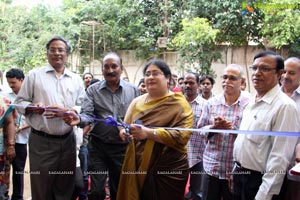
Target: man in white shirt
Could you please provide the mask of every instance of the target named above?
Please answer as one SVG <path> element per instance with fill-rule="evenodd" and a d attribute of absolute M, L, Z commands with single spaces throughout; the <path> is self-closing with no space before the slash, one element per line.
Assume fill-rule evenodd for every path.
<path fill-rule="evenodd" d="M 72 127 L 66 124 L 61 118 L 67 111 L 74 110 L 76 106 L 80 106 L 85 94 L 83 82 L 81 77 L 67 69 L 66 64 L 68 56 L 71 52 L 71 47 L 67 40 L 59 36 L 55 36 L 50 39 L 46 45 L 46 50 L 48 61 L 48 65 L 43 67 L 33 69 L 26 76 L 15 101 L 18 112 L 24 114 L 28 123 L 31 127 L 31 133 L 29 137 L 29 149 L 30 169 L 31 191 L 33 200 L 64 200 L 71 199 L 74 187 L 74 183 L 76 164 L 76 143 Z"/>
<path fill-rule="evenodd" d="M 281 79 L 282 87 L 281 86 L 282 91 L 295 101 L 298 111 L 299 115 L 300 113 L 300 59 L 296 57 L 289 57 L 285 62 L 285 69 L 284 74 L 283 74 Z M 283 192 L 282 194 L 285 199 L 286 200 L 300 199 L 300 177 L 298 176 L 293 176 L 288 173 L 287 174 L 287 178 L 286 187 L 281 188 Z M 295 137 L 294 139 L 297 140 L 298 138 L 298 145 L 297 143 L 298 148 L 297 148 L 299 152 L 294 156 L 293 157 L 291 161 L 290 168 L 296 163 L 294 162 L 299 162 L 300 160 L 300 150 L 300 138 Z"/>
<path fill-rule="evenodd" d="M 12 162 L 13 173 L 12 177 L 13 183 L 13 191 L 11 199 L 14 200 L 23 199 L 24 183 L 24 170 L 26 162 L 27 154 L 27 144 L 29 136 L 30 130 L 30 126 L 26 122 L 25 116 L 19 113 L 15 123 L 17 128 L 16 135 L 15 148 L 16 156 Z M 6 72 L 6 77 L 9 87 L 13 90 L 6 96 L 13 102 L 16 98 L 18 93 L 22 85 L 23 81 L 25 77 L 23 71 L 17 68 L 12 68 Z"/>
<path fill-rule="evenodd" d="M 259 200 L 265 200 L 276 199 L 276 195 L 279 194 L 284 177 L 294 151 L 295 146 L 297 141 L 292 137 L 277 136 L 250 134 L 239 134 L 235 141 L 233 155 L 235 163 L 234 184 L 234 199 L 243 200 L 248 200 L 252 199 Z M 241 123 L 240 130 L 259 131 L 298 132 L 299 128 L 299 122 L 295 103 L 286 95 L 282 92 L 278 83 L 281 76 L 284 71 L 284 63 L 282 57 L 271 51 L 264 51 L 257 54 L 254 58 L 253 66 L 249 68 L 252 70 L 252 82 L 256 92 L 255 96 L 251 99 L 243 114 L 243 118 Z"/>

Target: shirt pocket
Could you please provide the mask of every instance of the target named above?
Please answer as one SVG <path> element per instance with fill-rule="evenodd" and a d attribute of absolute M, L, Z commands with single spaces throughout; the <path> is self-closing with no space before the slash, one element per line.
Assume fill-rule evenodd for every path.
<path fill-rule="evenodd" d="M 67 107 L 71 107 L 75 106 L 75 102 L 77 99 L 77 94 L 76 94 L 77 92 L 74 86 L 72 85 L 71 85 L 67 87 L 66 90 L 66 95 L 64 96 L 65 106 Z"/>
<path fill-rule="evenodd" d="M 269 131 L 271 129 L 270 126 L 270 121 L 265 119 L 265 120 L 258 120 L 251 124 L 250 126 L 251 127 L 247 129 L 251 131 L 256 134 L 254 134 L 248 133 L 250 134 L 246 134 L 246 138 L 250 141 L 258 145 L 258 146 L 264 143 L 264 142 L 268 136 L 266 135 L 260 135 L 256 133 L 259 133 L 261 131 L 266 132 L 264 131 Z M 264 134 L 266 133 L 261 133 Z"/>
<path fill-rule="evenodd" d="M 258 146 L 264 143 L 264 141 L 267 136 L 261 135 L 253 135 L 247 134 L 246 137 L 247 139 L 253 143 L 254 143 Z"/>

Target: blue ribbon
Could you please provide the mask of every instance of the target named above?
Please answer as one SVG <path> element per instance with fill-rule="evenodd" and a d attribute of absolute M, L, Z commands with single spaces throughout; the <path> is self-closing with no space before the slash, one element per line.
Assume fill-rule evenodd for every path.
<path fill-rule="evenodd" d="M 199 132 L 203 132 L 203 134 L 208 132 L 217 133 L 237 134 L 246 134 L 257 135 L 276 136 L 285 136 L 296 137 L 300 137 L 300 132 L 286 132 L 270 131 L 252 130 L 251 131 L 247 130 L 233 130 L 215 129 L 207 129 L 201 128 L 197 129 L 193 128 L 189 128 L 171 127 L 152 127 L 155 128 L 161 128 L 169 130 L 179 130 L 188 131 Z"/>
<path fill-rule="evenodd" d="M 168 130 L 175 130 L 190 131 L 202 133 L 204 134 L 208 132 L 215 133 L 239 134 L 263 135 L 268 136 L 283 136 L 296 137 L 300 137 L 300 132 L 287 132 L 271 131 L 251 130 L 252 131 L 246 130 L 234 130 L 214 129 L 195 128 L 191 128 L 171 127 L 148 127 L 151 128 L 162 128 Z M 130 125 L 122 122 L 118 122 L 116 119 L 111 116 L 107 116 L 105 119 L 101 119 L 92 117 L 88 117 L 93 121 L 96 121 L 105 122 L 106 126 L 122 127 L 125 128 L 125 132 L 129 135 L 129 131 Z M 14 106 L 19 106 L 21 105 L 11 104 L 12 109 L 10 112 L 13 110 Z M 57 110 L 45 109 L 51 111 L 60 112 L 62 112 Z M 34 106 L 29 106 L 32 107 L 36 107 Z"/>

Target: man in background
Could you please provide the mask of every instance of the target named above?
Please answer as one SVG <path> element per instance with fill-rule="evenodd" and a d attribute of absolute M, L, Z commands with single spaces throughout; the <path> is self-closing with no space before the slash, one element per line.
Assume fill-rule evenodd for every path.
<path fill-rule="evenodd" d="M 285 62 L 284 72 L 281 78 L 281 82 L 282 86 L 281 87 L 282 91 L 295 101 L 298 111 L 298 117 L 300 113 L 300 59 L 296 57 L 289 57 Z M 300 199 L 300 177 L 290 175 L 287 171 L 287 179 L 284 183 L 286 184 L 282 186 L 282 194 L 283 199 L 285 195 L 285 200 L 295 200 Z M 296 153 L 293 157 L 289 168 L 291 168 L 295 163 L 300 161 L 300 155 L 299 157 L 300 150 L 297 154 L 297 149 L 299 150 L 300 144 L 300 140 L 299 138 L 295 137 L 294 139 L 296 140 L 298 139 L 298 145 L 297 143 L 298 148 L 296 148 L 295 153 Z"/>
<path fill-rule="evenodd" d="M 16 120 L 15 118 L 16 130 L 16 135 L 15 148 L 16 156 L 12 162 L 13 174 L 12 173 L 13 187 L 13 191 L 11 199 L 14 200 L 18 200 L 23 199 L 24 183 L 24 170 L 26 162 L 27 154 L 27 146 L 30 130 L 30 126 L 26 122 L 25 116 L 19 113 Z M 13 91 L 8 94 L 8 98 L 13 102 L 16 98 L 19 92 L 25 77 L 23 71 L 17 68 L 12 68 L 6 72 L 6 78 L 9 86 Z"/>
<path fill-rule="evenodd" d="M 188 158 L 190 175 L 189 183 L 190 185 L 188 194 L 185 195 L 185 199 L 200 200 L 202 199 L 201 183 L 203 171 L 203 152 L 205 148 L 205 140 L 197 132 L 193 132 L 188 142 L 187 149 Z M 198 94 L 199 84 L 199 76 L 197 73 L 189 72 L 184 77 L 183 87 L 182 87 L 184 95 L 192 108 L 194 117 L 194 121 L 193 128 L 197 128 L 197 123 L 201 115 L 206 101 Z"/>
<path fill-rule="evenodd" d="M 214 78 L 210 75 L 204 75 L 200 77 L 200 86 L 199 90 L 201 91 L 200 95 L 205 99 L 207 100 L 213 97 L 214 96 L 212 92 L 213 86 L 215 83 L 215 82 Z"/>

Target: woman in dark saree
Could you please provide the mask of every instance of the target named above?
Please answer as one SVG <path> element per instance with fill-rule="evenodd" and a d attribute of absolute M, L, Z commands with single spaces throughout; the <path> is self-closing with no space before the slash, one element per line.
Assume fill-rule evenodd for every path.
<path fill-rule="evenodd" d="M 165 199 L 180 200 L 184 199 L 184 193 L 186 184 L 188 177 L 188 168 L 186 148 L 187 143 L 192 131 L 180 130 L 180 128 L 191 128 L 193 124 L 193 116 L 191 108 L 184 96 L 180 93 L 174 93 L 169 91 L 168 85 L 171 78 L 171 71 L 167 64 L 161 60 L 152 60 L 145 65 L 144 72 L 145 82 L 148 93 L 134 99 L 128 109 L 125 118 L 125 123 L 130 124 L 129 135 L 125 131 L 125 129 L 120 130 L 120 136 L 124 141 L 127 136 L 131 141 L 127 148 L 126 156 L 124 160 L 122 172 L 119 183 L 117 199 L 122 200 L 148 200 L 146 199 L 156 200 Z M 176 127 L 176 129 L 167 129 L 167 127 Z"/>

